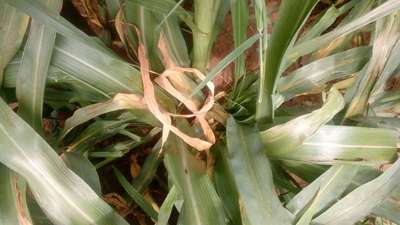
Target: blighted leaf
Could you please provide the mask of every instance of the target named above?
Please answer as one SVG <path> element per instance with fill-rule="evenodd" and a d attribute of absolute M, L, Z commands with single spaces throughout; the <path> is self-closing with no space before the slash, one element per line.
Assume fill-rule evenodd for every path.
<path fill-rule="evenodd" d="M 371 211 L 385 199 L 389 197 L 390 193 L 398 187 L 398 181 L 400 178 L 400 161 L 398 160 L 387 170 L 377 178 L 355 189 L 315 219 L 312 221 L 318 224 L 335 225 L 351 225 L 362 219 L 371 213 Z"/>
<path fill-rule="evenodd" d="M 344 105 L 344 100 L 340 92 L 333 88 L 332 88 L 328 94 L 327 100 L 322 107 L 308 114 L 300 116 L 284 124 L 278 125 L 260 133 L 261 135 L 261 139 L 264 144 L 266 153 L 271 157 L 277 156 L 283 154 L 287 154 L 295 150 L 295 148 L 304 142 L 307 138 L 311 136 L 323 125 L 332 119 L 337 113 L 343 109 Z"/>

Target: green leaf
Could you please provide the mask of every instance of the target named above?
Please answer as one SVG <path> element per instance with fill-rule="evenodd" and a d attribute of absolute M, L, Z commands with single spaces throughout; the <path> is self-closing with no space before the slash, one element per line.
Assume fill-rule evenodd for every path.
<path fill-rule="evenodd" d="M 240 225 L 242 224 L 240 212 L 239 197 L 235 182 L 229 162 L 229 158 L 228 151 L 226 148 L 226 143 L 223 142 L 213 147 L 212 151 L 215 155 L 215 159 L 216 163 L 214 170 L 213 177 L 215 187 L 224 205 L 225 210 L 227 215 L 230 219 L 232 225 Z"/>
<path fill-rule="evenodd" d="M 176 18 L 172 16 L 170 16 L 164 23 L 162 27 L 163 29 L 163 34 L 165 35 L 167 47 L 171 57 L 176 64 L 183 67 L 189 67 L 190 65 L 190 59 L 188 51 L 188 47 L 185 40 L 178 22 Z"/>
<path fill-rule="evenodd" d="M 146 55 L 148 58 L 152 70 L 158 72 L 162 72 L 162 63 L 159 56 L 158 43 L 160 35 L 160 31 L 157 27 L 159 20 L 155 15 L 149 8 L 145 7 L 140 4 L 133 3 L 132 1 L 127 1 L 124 10 L 125 16 L 128 23 L 134 24 L 134 26 L 127 27 L 132 30 L 137 34 L 135 26 L 140 32 L 140 41 L 142 41 L 146 49 Z"/>
<path fill-rule="evenodd" d="M 290 155 L 294 153 L 297 146 L 301 145 L 306 139 L 314 134 L 322 126 L 328 122 L 339 112 L 344 108 L 344 100 L 340 92 L 333 88 L 332 88 L 329 93 L 326 101 L 322 107 L 310 113 L 298 117 L 284 124 L 275 126 L 265 131 L 260 132 L 262 142 L 263 142 L 268 156 L 273 158 L 282 155 Z"/>
<path fill-rule="evenodd" d="M 236 50 L 247 38 L 247 29 L 249 22 L 249 11 L 247 1 L 243 0 L 231 0 L 231 6 L 232 22 L 233 30 L 234 46 Z M 234 74 L 236 83 L 242 76 L 244 76 L 246 72 L 245 55 L 241 54 L 235 61 L 235 72 Z"/>
<path fill-rule="evenodd" d="M 139 205 L 147 215 L 155 221 L 157 220 L 158 214 L 150 204 L 146 202 L 146 201 L 142 195 L 134 188 L 133 187 L 124 176 L 117 168 L 113 167 L 114 174 L 115 174 L 119 182 L 124 189 L 135 202 L 135 203 Z"/>
<path fill-rule="evenodd" d="M 106 5 L 107 7 L 107 11 L 109 15 L 110 19 L 115 19 L 116 16 L 121 7 L 121 4 L 119 0 L 105 0 Z"/>
<path fill-rule="evenodd" d="M 192 61 L 192 67 L 197 69 L 204 73 L 206 72 L 213 43 L 216 35 L 215 32 L 216 25 L 218 25 L 218 15 L 220 8 L 223 4 L 225 0 L 195 0 L 193 5 L 194 9 L 194 21 L 198 29 L 199 30 L 193 31 L 193 38 Z"/>
<path fill-rule="evenodd" d="M 81 79 L 79 74 L 72 75 L 56 66 L 50 64 L 47 75 L 46 88 L 45 101 L 50 101 L 58 98 L 53 95 L 49 95 L 46 93 L 52 93 L 53 87 L 57 88 L 59 93 L 62 93 L 60 86 L 70 91 L 69 94 L 71 95 L 65 94 L 64 99 L 68 99 L 67 101 L 75 96 L 88 102 L 97 102 L 106 100 L 110 98 L 109 94 L 94 86 L 88 83 Z M 16 81 L 21 58 L 17 56 L 7 66 L 4 72 L 4 86 L 7 88 L 16 88 Z M 53 55 L 57 54 L 54 48 Z M 70 90 L 74 90 L 73 94 Z"/>
<path fill-rule="evenodd" d="M 43 130 L 42 118 L 43 110 L 43 105 L 46 83 L 46 79 L 54 45 L 56 36 L 55 32 L 44 25 L 32 19 L 30 26 L 30 30 L 26 44 L 23 53 L 20 66 L 16 84 L 16 92 L 18 103 L 18 114 L 39 133 L 42 134 Z M 43 1 L 49 8 L 55 11 L 59 11 L 62 5 L 62 0 L 48 1 Z"/>
<path fill-rule="evenodd" d="M 400 211 L 400 189 L 396 187 L 396 190 L 392 192 L 392 193 L 389 198 L 387 198 L 380 204 L 374 208 L 372 213 L 375 215 L 388 219 L 398 224 L 400 223 L 400 216 L 398 212 Z"/>
<path fill-rule="evenodd" d="M 128 93 L 142 94 L 142 83 L 139 71 L 129 64 L 114 55 L 110 55 L 96 51 L 76 40 L 58 35 L 56 41 L 56 46 L 54 47 L 52 59 L 47 82 L 50 84 L 71 83 L 75 86 L 85 87 L 86 92 L 90 91 L 98 94 L 97 99 L 107 99 L 119 92 Z M 20 62 L 17 57 L 8 65 L 6 72 L 6 82 L 7 87 L 15 87 L 16 73 Z"/>
<path fill-rule="evenodd" d="M 1 53 L 0 62 L 0 86 L 3 82 L 3 72 L 6 66 L 12 58 L 17 52 L 23 40 L 29 21 L 29 17 L 19 12 L 14 8 L 7 4 L 2 1 L 0 1 L 1 6 L 0 11 L 0 55 Z"/>
<path fill-rule="evenodd" d="M 164 14 L 168 14 L 172 11 L 172 15 L 179 17 L 185 24 L 193 30 L 193 31 L 197 29 L 196 26 L 193 21 L 193 15 L 189 12 L 185 10 L 182 6 L 178 5 L 177 5 L 176 1 L 172 0 L 128 0 L 128 2 L 134 3 L 143 7 L 146 9 L 151 11 L 155 13 Z"/>
<path fill-rule="evenodd" d="M 180 139 L 171 133 L 163 150 L 165 151 L 164 162 L 172 182 L 176 187 L 179 193 L 183 195 L 183 199 L 184 201 L 179 220 L 184 224 L 201 225 L 223 225 L 227 223 L 222 204 L 207 174 L 205 163 L 190 152 L 190 148 Z M 183 127 L 186 132 L 189 129 L 188 124 L 179 121 L 178 127 Z"/>
<path fill-rule="evenodd" d="M 55 50 L 53 55 L 52 64 L 67 72 L 72 75 L 77 75 L 77 79 L 82 80 L 91 85 L 103 91 L 111 96 L 119 92 L 129 93 L 142 94 L 142 84 L 139 72 L 130 65 L 114 55 L 107 54 L 99 51 L 96 49 L 89 47 L 83 43 L 72 38 L 66 38 L 62 36 L 57 36 Z"/>
<path fill-rule="evenodd" d="M 104 44 L 100 40 L 91 38 L 82 31 L 75 27 L 65 19 L 59 15 L 59 11 L 49 9 L 46 5 L 41 2 L 37 0 L 1 0 L 1 2 L 5 2 L 30 16 L 34 19 L 39 23 L 41 23 L 58 32 L 66 37 L 76 40 L 87 47 L 91 48 L 96 51 L 101 52 L 108 54 L 113 54 L 109 49 L 105 48 Z"/>
<path fill-rule="evenodd" d="M 359 187 L 347 195 L 323 213 L 312 221 L 318 224 L 335 225 L 351 225 L 362 219 L 369 214 L 370 214 L 374 207 L 380 204 L 385 198 L 389 197 L 390 193 L 398 187 L 398 181 L 400 178 L 400 162 L 399 160 L 377 178 Z"/>
<path fill-rule="evenodd" d="M 275 192 L 270 165 L 264 153 L 262 143 L 259 137 L 259 133 L 253 128 L 241 126 L 235 122 L 232 117 L 228 119 L 227 132 L 227 143 L 229 155 L 229 161 L 238 191 L 239 197 L 242 203 L 242 212 L 249 221 L 251 225 L 263 225 L 267 219 L 270 224 L 291 224 L 292 220 L 292 215 L 284 208 Z"/>
<path fill-rule="evenodd" d="M 317 0 L 300 0 L 294 1 L 288 0 L 284 0 L 280 7 L 279 14 L 279 18 L 274 26 L 274 28 L 268 46 L 269 46 L 266 55 L 266 68 L 265 73 L 260 73 L 260 80 L 259 95 L 257 103 L 257 107 L 256 118 L 258 126 L 264 128 L 268 123 L 272 123 L 274 117 L 273 98 L 276 88 L 276 83 L 280 76 L 283 66 L 285 63 L 285 57 L 287 50 L 294 42 L 297 36 L 300 27 L 304 24 L 306 19 L 317 2 Z"/>
<path fill-rule="evenodd" d="M 113 136 L 119 132 L 127 127 L 129 120 L 120 119 L 122 120 L 98 120 L 91 124 L 85 129 L 79 133 L 72 143 L 69 144 L 67 151 L 72 152 L 77 152 L 84 153 L 89 152 L 94 145 L 108 138 Z"/>
<path fill-rule="evenodd" d="M 124 220 L 113 211 L 111 207 L 98 197 L 93 190 L 74 173 L 68 169 L 52 148 L 27 124 L 20 118 L 1 100 L 0 103 L 0 148 L 2 153 L 0 158 L 0 162 L 23 176 L 29 185 L 36 199 L 50 219 L 56 224 L 116 224 L 127 224 Z"/>
<path fill-rule="evenodd" d="M 257 31 L 259 35 L 259 45 L 258 54 L 260 67 L 260 71 L 259 73 L 261 78 L 260 80 L 264 81 L 265 79 L 266 66 L 266 58 L 268 42 L 269 38 L 268 33 L 268 29 L 269 17 L 266 5 L 266 2 L 263 0 L 254 0 L 254 8 L 256 20 L 256 23 Z M 261 85 L 264 85 L 260 83 L 260 91 L 261 89 Z"/>
<path fill-rule="evenodd" d="M 62 155 L 62 158 L 67 167 L 70 169 L 81 178 L 100 196 L 102 195 L 100 180 L 95 167 L 93 165 L 88 159 L 81 154 L 72 152 L 67 152 Z"/>
<path fill-rule="evenodd" d="M 158 156 L 160 155 L 161 147 L 160 149 L 161 142 L 159 141 L 153 148 L 150 154 L 147 156 L 138 176 L 134 179 L 132 183 L 133 187 L 139 191 L 144 191 L 151 182 L 155 176 L 160 163 L 162 160 L 162 158 Z M 154 132 L 155 134 L 159 133 L 161 129 L 157 128 L 155 128 Z"/>
<path fill-rule="evenodd" d="M 353 0 L 348 2 L 339 8 L 336 8 L 336 5 L 332 5 L 321 17 L 310 29 L 305 31 L 305 34 L 302 35 L 296 43 L 300 43 L 311 39 L 319 36 L 325 31 L 332 25 L 333 25 L 337 18 L 350 10 L 350 9 L 358 2 Z"/>
<path fill-rule="evenodd" d="M 344 163 L 368 165 L 380 165 L 390 163 L 397 158 L 396 151 L 397 133 L 391 130 L 376 128 L 355 127 L 345 126 L 323 126 L 311 136 L 305 140 L 299 147 L 285 153 L 279 154 L 271 154 L 271 158 L 279 160 L 290 160 L 301 161 L 309 163 L 330 164 Z"/>
<path fill-rule="evenodd" d="M 207 74 L 205 79 L 201 81 L 201 83 L 192 91 L 192 95 L 196 94 L 197 93 L 203 88 L 207 85 L 207 83 L 214 79 L 220 72 L 237 58 L 241 55 L 257 41 L 259 37 L 260 36 L 256 34 L 251 37 L 245 41 L 238 47 L 226 56 L 208 73 Z"/>
<path fill-rule="evenodd" d="M 161 206 L 156 225 L 168 225 L 168 221 L 171 215 L 172 210 L 176 201 L 177 201 L 178 195 L 177 190 L 175 186 L 173 186 L 168 193 L 168 194 L 163 203 Z"/>
<path fill-rule="evenodd" d="M 358 169 L 359 168 L 347 165 L 341 165 L 337 166 L 333 166 L 317 179 L 306 187 L 293 198 L 290 201 L 287 205 L 287 208 L 299 218 L 297 224 L 310 224 L 313 216 L 318 214 L 326 207 L 330 206 L 340 198 L 352 181 L 353 178 L 356 174 Z"/>

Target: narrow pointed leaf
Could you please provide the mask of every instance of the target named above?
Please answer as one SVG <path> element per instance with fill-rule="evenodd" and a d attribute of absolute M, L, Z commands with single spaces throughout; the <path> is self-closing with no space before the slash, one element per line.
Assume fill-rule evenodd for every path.
<path fill-rule="evenodd" d="M 360 28 L 377 20 L 394 12 L 400 8 L 400 0 L 390 0 L 385 2 L 381 5 L 372 10 L 366 14 L 334 30 L 316 38 L 307 41 L 294 46 L 290 51 L 288 55 L 288 60 L 292 61 L 296 59 L 301 56 L 305 55 L 319 49 L 324 46 L 328 44 L 337 38 L 355 31 Z"/>
<path fill-rule="evenodd" d="M 276 23 L 268 46 L 269 46 L 266 55 L 266 68 L 265 73 L 260 74 L 260 80 L 259 95 L 257 103 L 257 109 L 256 116 L 258 125 L 264 128 L 267 123 L 273 122 L 274 113 L 273 112 L 273 96 L 276 90 L 276 81 L 279 79 L 281 71 L 285 62 L 285 57 L 287 49 L 293 44 L 300 28 L 305 22 L 306 19 L 317 2 L 316 0 L 300 0 L 294 1 L 288 0 L 284 0 L 279 11 L 279 18 Z"/>
<path fill-rule="evenodd" d="M 182 6 L 178 5 L 176 1 L 172 0 L 128 0 L 128 2 L 134 3 L 154 12 L 157 13 L 165 15 L 171 12 L 172 12 L 173 15 L 178 17 L 189 26 L 192 30 L 196 30 L 196 27 L 193 20 L 193 15 L 189 12 L 185 10 Z"/>
<path fill-rule="evenodd" d="M 129 195 L 143 210 L 147 215 L 155 221 L 157 220 L 158 214 L 154 209 L 144 198 L 128 181 L 124 176 L 117 168 L 113 167 L 114 174 L 115 174 L 118 180 L 118 181 L 124 189 Z"/>
<path fill-rule="evenodd" d="M 30 26 L 30 30 L 26 44 L 24 49 L 22 58 L 17 79 L 16 92 L 19 106 L 18 111 L 19 115 L 37 131 L 37 132 L 42 133 L 43 126 L 42 121 L 44 95 L 47 75 L 51 58 L 56 35 L 54 31 L 39 23 L 35 20 L 32 20 Z M 42 0 L 51 10 L 57 11 L 61 8 L 62 2 L 61 0 L 56 0 L 52 1 Z"/>
<path fill-rule="evenodd" d="M 302 215 L 297 224 L 309 224 L 311 221 L 314 215 L 318 214 L 325 208 L 331 205 L 340 198 L 352 181 L 353 177 L 356 175 L 358 167 L 354 168 L 353 166 L 343 165 L 338 166 L 333 166 L 317 179 L 306 187 L 293 198 L 291 200 L 286 207 L 297 216 Z M 302 211 L 304 213 L 301 215 Z"/>
<path fill-rule="evenodd" d="M 193 95 L 197 93 L 203 88 L 207 85 L 207 83 L 214 79 L 221 71 L 231 63 L 238 57 L 244 53 L 244 51 L 251 47 L 258 39 L 259 35 L 256 34 L 251 37 L 245 41 L 243 43 L 230 53 L 223 59 L 213 68 L 212 68 L 210 72 L 206 74 L 206 78 L 203 80 L 201 82 L 192 92 L 192 96 Z"/>
<path fill-rule="evenodd" d="M 243 0 L 231 0 L 231 5 L 232 21 L 233 31 L 234 45 L 237 49 L 247 38 L 247 29 L 249 22 L 249 10 L 247 5 L 247 1 Z M 246 67 L 245 69 L 245 54 L 241 54 L 235 61 L 235 83 L 245 74 Z"/>
<path fill-rule="evenodd" d="M 170 217 L 175 203 L 176 203 L 178 196 L 177 190 L 175 186 L 173 186 L 168 193 L 168 194 L 163 203 L 161 206 L 160 211 L 158 215 L 157 221 L 156 225 L 168 225 L 168 221 Z"/>
<path fill-rule="evenodd" d="M 100 197 L 102 194 L 100 180 L 96 170 L 92 163 L 85 157 L 82 154 L 70 152 L 67 152 L 62 155 L 62 158 L 67 167 L 71 169 L 71 170 L 85 181 Z"/>
<path fill-rule="evenodd" d="M 308 30 L 306 32 L 303 36 L 301 36 L 297 42 L 300 43 L 319 36 L 320 35 L 325 31 L 332 25 L 334 24 L 338 17 L 349 11 L 357 2 L 357 1 L 352 0 L 354 1 L 350 1 L 339 8 L 336 8 L 336 5 L 333 5 L 328 9 L 326 11 L 318 21 Z"/>

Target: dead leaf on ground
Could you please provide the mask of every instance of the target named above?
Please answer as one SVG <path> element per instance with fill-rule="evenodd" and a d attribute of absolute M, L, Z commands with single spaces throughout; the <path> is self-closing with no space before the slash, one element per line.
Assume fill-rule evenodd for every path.
<path fill-rule="evenodd" d="M 109 193 L 103 196 L 104 201 L 113 206 L 118 213 L 119 214 L 123 217 L 131 213 L 130 210 L 129 205 L 126 200 L 116 193 Z"/>
<path fill-rule="evenodd" d="M 137 178 L 135 177 L 139 176 L 141 170 L 141 166 L 139 165 L 138 160 L 139 155 L 137 152 L 136 154 L 132 154 L 130 157 L 130 162 L 131 160 L 130 167 L 130 172 L 132 177 Z"/>

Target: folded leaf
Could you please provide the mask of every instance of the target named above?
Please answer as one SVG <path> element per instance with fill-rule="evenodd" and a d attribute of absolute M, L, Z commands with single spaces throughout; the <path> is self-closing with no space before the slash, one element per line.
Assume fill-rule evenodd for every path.
<path fill-rule="evenodd" d="M 340 92 L 333 88 L 332 88 L 328 94 L 327 100 L 321 108 L 310 113 L 296 118 L 284 124 L 273 127 L 265 131 L 260 132 L 261 139 L 265 146 L 266 152 L 269 157 L 276 157 L 285 154 L 290 154 L 309 137 L 313 135 L 323 125 L 332 119 L 344 106 L 344 100 Z"/>

